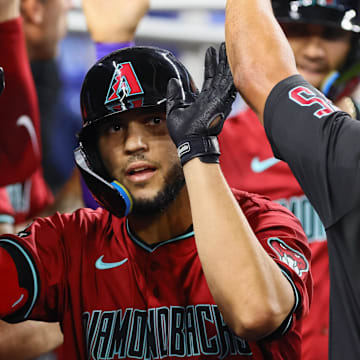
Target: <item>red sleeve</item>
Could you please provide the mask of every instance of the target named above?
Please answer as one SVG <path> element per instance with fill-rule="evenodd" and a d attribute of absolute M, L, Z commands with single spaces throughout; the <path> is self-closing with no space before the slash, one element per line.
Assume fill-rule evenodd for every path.
<path fill-rule="evenodd" d="M 297 290 L 300 298 L 295 309 L 299 316 L 303 316 L 307 314 L 309 310 L 312 296 L 312 279 L 310 267 L 311 253 L 306 237 L 300 223 L 290 212 L 277 210 L 271 210 L 260 216 L 260 223 L 257 224 L 256 234 L 258 239 L 266 251 L 283 270 L 283 273 Z"/>
<path fill-rule="evenodd" d="M 2 127 L 0 134 L 0 166 L 2 170 L 0 178 L 0 186 L 21 181 L 30 176 L 40 164 L 41 157 L 40 138 L 40 127 L 39 112 L 35 87 L 32 76 L 28 58 L 26 51 L 25 41 L 22 29 L 22 20 L 19 18 L 0 24 L 0 64 L 3 68 L 5 73 L 5 88 L 3 92 L 0 96 L 0 116 Z"/>
<path fill-rule="evenodd" d="M 0 237 L 0 247 L 5 248 L 11 255 L 18 270 L 19 276 L 19 282 L 29 293 L 29 298 L 26 304 L 18 311 L 6 317 L 5 320 L 12 322 L 19 322 L 27 319 L 31 319 L 47 321 L 59 321 L 63 313 L 65 294 L 65 281 L 66 277 L 65 270 L 65 260 L 64 245 L 62 239 L 62 235 L 63 223 L 60 215 L 57 214 L 48 218 L 39 218 L 27 228 L 16 235 L 11 235 L 7 234 Z M 28 269 L 25 271 L 21 271 L 21 269 Z"/>
<path fill-rule="evenodd" d="M 312 297 L 312 277 L 310 267 L 311 253 L 306 236 L 298 219 L 288 210 L 279 204 L 275 203 L 264 197 L 247 194 L 247 197 L 240 196 L 236 192 L 235 195 L 240 200 L 240 204 L 250 224 L 258 239 L 271 258 L 281 267 L 284 275 L 289 281 L 294 289 L 295 296 L 294 317 L 298 319 L 305 316 L 308 313 Z"/>
<path fill-rule="evenodd" d="M 0 298 L 0 318 L 3 318 L 7 315 L 17 311 L 19 309 L 25 305 L 28 299 L 28 291 L 20 285 L 18 277 L 18 271 L 13 258 L 4 248 L 0 247 L 0 273 L 1 285 L 3 289 L 6 289 L 6 294 L 2 294 Z"/>

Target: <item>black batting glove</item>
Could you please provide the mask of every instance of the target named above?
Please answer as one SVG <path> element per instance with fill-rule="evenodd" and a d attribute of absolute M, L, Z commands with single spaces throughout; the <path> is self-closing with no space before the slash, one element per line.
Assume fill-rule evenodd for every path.
<path fill-rule="evenodd" d="M 236 90 L 226 56 L 225 44 L 223 42 L 220 47 L 218 61 L 216 51 L 213 47 L 209 47 L 206 52 L 205 61 L 204 81 L 202 89 L 199 95 L 194 96 L 194 102 L 190 104 L 184 104 L 182 98 L 181 87 L 177 79 L 170 79 L 167 90 L 167 125 L 169 133 L 178 150 L 178 154 L 183 165 L 192 158 L 199 157 L 202 162 L 209 163 L 219 163 L 220 151 L 217 136 L 221 131 L 225 120 L 229 114 L 236 95 Z"/>

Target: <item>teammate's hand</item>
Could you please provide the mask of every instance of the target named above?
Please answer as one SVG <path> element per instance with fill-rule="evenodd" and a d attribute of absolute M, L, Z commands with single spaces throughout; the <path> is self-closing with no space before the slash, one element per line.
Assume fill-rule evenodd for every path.
<path fill-rule="evenodd" d="M 149 0 L 83 0 L 82 5 L 88 27 L 92 40 L 96 42 L 109 43 L 125 42 L 133 40 L 137 26 L 140 21 L 149 9 Z"/>
<path fill-rule="evenodd" d="M 170 135 L 178 149 L 178 153 L 181 160 L 182 165 L 194 157 L 199 157 L 203 162 L 212 163 L 219 163 L 218 159 L 220 154 L 217 137 L 222 129 L 224 121 L 231 111 L 231 107 L 236 95 L 236 90 L 226 56 L 225 44 L 221 43 L 218 62 L 216 51 L 213 47 L 209 47 L 206 52 L 205 61 L 204 82 L 200 94 L 196 97 L 191 105 L 185 105 L 182 100 L 181 91 L 181 87 L 177 79 L 171 79 L 168 84 L 167 105 L 167 126 Z"/>

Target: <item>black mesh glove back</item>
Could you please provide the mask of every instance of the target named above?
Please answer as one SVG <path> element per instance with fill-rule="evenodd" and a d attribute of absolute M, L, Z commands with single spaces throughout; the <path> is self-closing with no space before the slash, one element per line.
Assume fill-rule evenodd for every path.
<path fill-rule="evenodd" d="M 204 83 L 200 94 L 194 97 L 194 101 L 191 105 L 185 104 L 182 100 L 181 87 L 177 79 L 170 79 L 167 90 L 167 125 L 169 133 L 177 148 L 182 165 L 183 165 L 192 158 L 199 157 L 201 161 L 208 163 L 218 163 L 220 154 L 217 136 L 221 131 L 225 120 L 229 114 L 236 95 L 236 90 L 226 56 L 225 44 L 222 42 L 219 52 L 219 61 L 217 61 L 217 56 L 216 51 L 213 47 L 209 47 L 206 53 L 205 60 Z"/>

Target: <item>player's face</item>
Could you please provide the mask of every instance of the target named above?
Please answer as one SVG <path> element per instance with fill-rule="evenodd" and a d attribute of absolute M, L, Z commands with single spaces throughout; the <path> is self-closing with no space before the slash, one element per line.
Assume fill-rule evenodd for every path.
<path fill-rule="evenodd" d="M 351 34 L 345 31 L 316 24 L 282 24 L 283 28 L 294 53 L 298 70 L 303 77 L 315 87 L 320 88 L 327 75 L 331 72 L 338 69 L 344 63 L 351 46 Z"/>
<path fill-rule="evenodd" d="M 100 128 L 99 146 L 100 154 L 107 169 L 113 177 L 126 186 L 133 198 L 134 202 L 133 214 L 145 214 L 151 212 L 155 213 L 166 208 L 179 192 L 185 183 L 182 168 L 178 157 L 176 148 L 168 133 L 165 112 L 140 109 L 127 112 L 114 117 Z"/>

